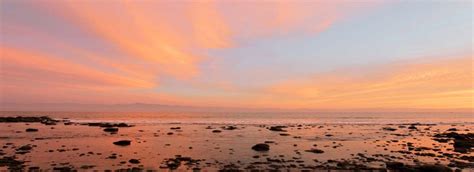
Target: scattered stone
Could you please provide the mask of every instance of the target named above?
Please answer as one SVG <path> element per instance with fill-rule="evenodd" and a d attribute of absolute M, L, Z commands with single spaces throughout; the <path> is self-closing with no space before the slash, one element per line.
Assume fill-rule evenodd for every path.
<path fill-rule="evenodd" d="M 256 151 L 269 151 L 270 147 L 269 145 L 264 143 L 259 143 L 261 144 L 257 144 L 253 146 L 252 145 L 252 149 Z"/>
<path fill-rule="evenodd" d="M 32 150 L 33 147 L 30 145 L 26 145 L 22 146 L 16 149 L 17 152 L 15 153 L 22 154 L 27 153 Z"/>
<path fill-rule="evenodd" d="M 28 128 L 24 131 L 29 132 L 38 132 L 38 129 L 32 128 Z"/>
<path fill-rule="evenodd" d="M 307 150 L 306 151 L 306 152 L 317 153 L 315 154 L 320 154 L 324 153 L 324 151 L 319 149 L 311 148 L 313 149 Z"/>
<path fill-rule="evenodd" d="M 454 146 L 454 151 L 461 153 L 467 153 L 471 152 L 471 150 L 474 146 L 474 139 L 470 138 L 471 139 L 455 139 L 454 141 L 453 148 Z"/>
<path fill-rule="evenodd" d="M 227 130 L 232 130 L 239 129 L 235 126 L 224 126 L 226 127 L 222 127 L 222 129 Z"/>
<path fill-rule="evenodd" d="M 474 156 L 469 156 L 463 155 L 465 156 L 461 156 L 459 159 L 465 160 L 470 162 L 474 162 Z"/>
<path fill-rule="evenodd" d="M 137 159 L 131 159 L 130 158 L 129 163 L 134 164 L 138 164 L 141 162 Z"/>
<path fill-rule="evenodd" d="M 287 131 L 283 129 L 288 127 L 286 126 L 272 126 L 268 129 L 271 131 L 284 132 L 285 132 Z"/>
<path fill-rule="evenodd" d="M 448 167 L 440 165 L 423 165 L 415 167 L 415 169 L 420 170 L 418 171 L 434 172 L 450 172 L 454 171 L 452 170 Z"/>
<path fill-rule="evenodd" d="M 119 131 L 119 129 L 117 129 L 119 128 L 109 127 L 102 130 L 105 132 L 115 133 Z"/>
<path fill-rule="evenodd" d="M 118 141 L 112 143 L 115 145 L 122 146 L 127 146 L 131 144 L 131 141 L 129 140 L 122 140 Z"/>
<path fill-rule="evenodd" d="M 414 125 L 412 125 L 408 127 L 408 129 L 413 130 L 417 130 L 417 127 Z"/>
<path fill-rule="evenodd" d="M 455 128 L 450 128 L 446 131 L 459 131 Z"/>
<path fill-rule="evenodd" d="M 391 169 L 399 169 L 404 167 L 404 164 L 401 162 L 385 162 L 386 168 Z"/>
<path fill-rule="evenodd" d="M 105 128 L 116 127 L 122 128 L 123 127 L 133 127 L 133 125 L 129 125 L 125 123 L 106 123 L 94 122 L 92 123 L 84 123 L 83 125 L 93 126 Z"/>
<path fill-rule="evenodd" d="M 473 147 L 474 147 L 474 133 L 472 133 L 460 134 L 455 132 L 451 132 L 449 133 L 437 134 L 433 136 L 437 141 L 442 140 L 439 138 L 447 138 L 454 139 L 454 142 L 453 147 L 455 152 L 463 153 L 467 153 L 471 152 Z M 441 141 L 446 141 L 444 140 L 443 140 Z"/>
<path fill-rule="evenodd" d="M 388 127 L 383 127 L 382 130 L 389 131 L 395 131 L 398 129 L 394 128 Z"/>
<path fill-rule="evenodd" d="M 196 160 L 191 158 L 192 157 L 184 157 L 180 155 L 175 155 L 175 158 L 164 159 L 160 168 L 167 168 L 171 170 L 174 170 L 180 167 L 182 163 L 182 162 L 189 167 L 191 166 L 195 166 L 193 169 L 200 170 L 200 168 L 196 166 L 199 164 L 200 160 Z"/>
<path fill-rule="evenodd" d="M 27 123 L 41 123 L 45 125 L 55 125 L 58 121 L 46 116 L 36 117 L 24 117 L 18 116 L 16 117 L 0 117 L 0 123 L 16 123 L 20 122 Z"/>
<path fill-rule="evenodd" d="M 74 170 L 70 167 L 66 167 L 68 166 L 64 167 L 54 167 L 53 170 L 54 171 L 67 172 L 72 171 Z"/>
<path fill-rule="evenodd" d="M 0 159 L 0 167 L 4 167 L 4 166 L 8 167 L 9 170 L 14 171 L 24 171 L 22 170 L 24 166 L 24 162 L 19 160 L 16 160 L 15 157 L 3 157 L 1 158 Z"/>

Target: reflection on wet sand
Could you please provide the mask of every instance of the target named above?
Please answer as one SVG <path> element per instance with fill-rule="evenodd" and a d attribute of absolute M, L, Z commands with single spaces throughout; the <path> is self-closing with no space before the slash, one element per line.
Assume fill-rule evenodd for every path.
<path fill-rule="evenodd" d="M 146 170 L 174 169 L 183 170 L 227 170 L 231 169 L 246 170 L 279 169 L 319 170 L 333 169 L 412 170 L 444 171 L 457 170 L 470 170 L 474 169 L 473 136 L 474 125 L 470 123 L 454 125 L 444 124 L 329 124 L 261 125 L 242 124 L 234 125 L 166 124 L 87 123 L 76 123 L 65 120 L 54 120 L 49 118 L 35 119 L 16 118 L 12 119 L 0 118 L 0 145 L 3 146 L 0 152 L 0 170 L 14 170 L 18 169 L 31 170 L 114 170 L 123 169 Z"/>

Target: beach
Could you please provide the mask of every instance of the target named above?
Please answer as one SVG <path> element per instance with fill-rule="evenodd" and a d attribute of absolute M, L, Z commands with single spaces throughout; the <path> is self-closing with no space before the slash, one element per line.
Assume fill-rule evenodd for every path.
<path fill-rule="evenodd" d="M 385 0 L 204 0 L 62 0 L 0 0 L 0 172 L 48 172 L 91 171 L 95 172 L 184 171 L 273 171 L 304 172 L 308 171 L 341 172 L 351 171 L 410 172 L 474 172 L 474 118 L 473 0 L 423 0 L 419 1 Z"/>
<path fill-rule="evenodd" d="M 0 152 L 0 171 L 11 170 L 40 171 L 79 171 L 106 170 L 165 171 L 169 170 L 186 171 L 206 171 L 229 170 L 251 171 L 268 170 L 323 171 L 332 170 L 417 171 L 470 171 L 474 170 L 473 135 L 474 126 L 471 121 L 452 123 L 389 123 L 347 123 L 294 123 L 264 124 L 211 122 L 207 123 L 177 122 L 149 123 L 132 121 L 128 123 L 107 121 L 75 120 L 69 118 L 31 117 L 16 117 L 8 118 L 5 112 L 0 119 L 0 144 L 2 148 Z"/>

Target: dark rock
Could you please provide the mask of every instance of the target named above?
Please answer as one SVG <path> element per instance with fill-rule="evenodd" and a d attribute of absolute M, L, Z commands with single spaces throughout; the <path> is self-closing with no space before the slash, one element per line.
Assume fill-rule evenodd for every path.
<path fill-rule="evenodd" d="M 428 164 L 412 166 L 404 165 L 403 163 L 399 162 L 385 162 L 387 169 L 393 170 L 396 171 L 418 172 L 451 172 L 452 170 L 448 167 L 440 165 L 434 165 Z"/>
<path fill-rule="evenodd" d="M 137 159 L 130 159 L 128 162 L 132 164 L 138 164 L 141 162 Z"/>
<path fill-rule="evenodd" d="M 471 151 L 474 146 L 474 133 L 472 133 L 460 134 L 455 132 L 451 132 L 449 133 L 437 134 L 433 136 L 437 141 L 441 140 L 443 138 L 449 138 L 454 139 L 454 145 L 453 143 L 454 151 L 456 152 L 463 153 L 467 153 L 471 152 Z M 441 141 L 446 141 L 444 140 L 443 140 Z"/>
<path fill-rule="evenodd" d="M 22 161 L 16 160 L 15 157 L 3 157 L 1 158 L 0 159 L 0 167 L 2 167 L 7 166 L 10 171 L 23 171 L 24 162 Z"/>
<path fill-rule="evenodd" d="M 470 140 L 464 139 L 456 139 L 457 140 L 454 140 L 453 148 L 454 146 L 454 151 L 462 153 L 467 153 L 471 151 L 471 150 L 474 146 L 474 139 L 468 139 Z"/>
<path fill-rule="evenodd" d="M 116 127 L 132 127 L 132 125 L 129 125 L 125 123 L 118 123 L 120 124 L 115 124 Z"/>
<path fill-rule="evenodd" d="M 455 128 L 450 128 L 446 131 L 459 131 Z"/>
<path fill-rule="evenodd" d="M 225 129 L 223 130 L 232 130 L 239 129 L 235 126 L 226 126 L 221 128 Z"/>
<path fill-rule="evenodd" d="M 160 168 L 167 168 L 171 170 L 177 169 L 181 164 L 183 161 L 188 167 L 194 165 L 198 165 L 200 161 L 201 160 L 197 160 L 190 158 L 192 157 L 183 157 L 180 155 L 176 155 L 175 158 L 164 159 Z M 198 169 L 198 167 L 194 167 L 197 169 Z"/>
<path fill-rule="evenodd" d="M 319 149 L 311 148 L 313 149 L 307 150 L 305 151 L 308 152 L 319 154 L 324 153 L 324 151 Z"/>
<path fill-rule="evenodd" d="M 20 122 L 29 123 L 41 123 L 47 125 L 55 125 L 58 121 L 46 116 L 36 117 L 24 117 L 18 116 L 16 117 L 0 117 L 0 123 L 16 123 Z"/>
<path fill-rule="evenodd" d="M 32 128 L 28 128 L 24 131 L 29 132 L 37 132 L 38 130 L 39 129 Z"/>
<path fill-rule="evenodd" d="M 282 128 L 287 128 L 287 126 L 272 126 L 268 129 L 271 131 L 284 132 L 285 132 L 287 131 Z"/>
<path fill-rule="evenodd" d="M 382 130 L 389 131 L 395 131 L 398 129 L 394 128 L 388 127 L 383 127 Z"/>
<path fill-rule="evenodd" d="M 451 140 L 450 139 L 436 138 L 432 139 L 434 140 L 441 143 L 447 143 Z"/>
<path fill-rule="evenodd" d="M 119 131 L 119 129 L 117 128 L 110 127 L 103 129 L 104 132 L 108 132 L 115 133 Z"/>
<path fill-rule="evenodd" d="M 111 155 L 106 158 L 108 159 L 117 159 L 117 156 L 115 155 Z"/>
<path fill-rule="evenodd" d="M 270 147 L 268 144 L 260 143 L 261 144 L 257 144 L 253 146 L 252 145 L 252 149 L 256 151 L 269 151 Z"/>
<path fill-rule="evenodd" d="M 465 156 L 461 156 L 459 159 L 465 160 L 470 162 L 474 162 L 474 156 L 469 156 L 463 155 Z"/>
<path fill-rule="evenodd" d="M 452 170 L 448 167 L 440 165 L 422 165 L 414 168 L 416 169 L 423 172 L 451 172 Z"/>
<path fill-rule="evenodd" d="M 123 127 L 132 127 L 132 125 L 129 125 L 125 123 L 105 123 L 96 122 L 92 123 L 86 123 L 82 125 L 85 125 L 97 127 L 107 128 L 116 127 L 122 128 Z"/>
<path fill-rule="evenodd" d="M 28 167 L 28 171 L 31 172 L 39 172 L 40 171 L 40 167 L 34 166 L 30 167 Z"/>
<path fill-rule="evenodd" d="M 131 141 L 129 140 L 122 140 L 118 141 L 112 143 L 115 145 L 122 146 L 127 146 L 131 144 Z"/>
<path fill-rule="evenodd" d="M 33 148 L 32 147 L 31 145 L 26 145 L 22 146 L 16 149 L 18 151 L 29 151 Z"/>
<path fill-rule="evenodd" d="M 451 163 L 447 165 L 450 167 L 455 167 L 463 169 L 465 168 L 472 169 L 474 168 L 474 163 L 469 163 L 458 161 L 454 161 L 456 160 L 452 161 L 451 162 Z"/>
<path fill-rule="evenodd" d="M 214 130 L 211 132 L 216 133 L 221 133 L 223 131 L 219 130 Z"/>
<path fill-rule="evenodd" d="M 389 169 L 399 169 L 404 167 L 404 164 L 401 162 L 385 162 L 386 167 Z"/>
<path fill-rule="evenodd" d="M 74 170 L 70 167 L 55 167 L 54 166 L 53 171 L 68 172 L 72 171 Z"/>

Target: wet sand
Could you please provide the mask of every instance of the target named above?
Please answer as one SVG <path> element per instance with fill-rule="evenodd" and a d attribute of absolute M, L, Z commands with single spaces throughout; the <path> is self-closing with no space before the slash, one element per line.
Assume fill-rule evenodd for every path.
<path fill-rule="evenodd" d="M 58 121 L 50 119 L 8 121 L 3 118 L 0 122 L 0 171 L 11 170 L 29 170 L 33 171 L 46 170 L 68 171 L 73 170 L 83 171 L 102 170 L 154 170 L 163 171 L 168 170 L 189 171 L 243 170 L 250 171 L 277 169 L 278 170 L 304 170 L 315 171 L 332 169 L 337 170 L 359 170 L 363 169 L 379 171 L 393 170 L 406 171 L 410 170 L 427 171 L 470 171 L 474 171 L 473 135 L 474 125 L 470 124 L 457 125 L 443 124 L 311 124 L 277 126 L 275 125 L 257 125 L 245 124 L 240 125 L 166 124 L 115 124 L 93 123 L 74 123 L 63 120 Z"/>

